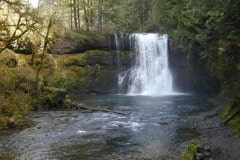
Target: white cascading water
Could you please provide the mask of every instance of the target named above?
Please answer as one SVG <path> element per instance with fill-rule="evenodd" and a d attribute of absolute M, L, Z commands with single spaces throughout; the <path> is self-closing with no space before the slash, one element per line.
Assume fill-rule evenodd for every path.
<path fill-rule="evenodd" d="M 167 95 L 173 93 L 172 82 L 172 76 L 169 68 L 168 61 L 168 38 L 167 34 L 161 35 L 153 33 L 146 34 L 142 33 L 131 34 L 130 39 L 132 44 L 134 48 L 133 48 L 136 55 L 135 61 L 133 65 L 129 70 L 124 73 L 119 75 L 119 85 L 124 85 L 121 83 L 127 83 L 127 90 L 128 94 L 133 95 L 137 94 L 144 95 Z M 126 81 L 126 77 L 128 77 Z"/>

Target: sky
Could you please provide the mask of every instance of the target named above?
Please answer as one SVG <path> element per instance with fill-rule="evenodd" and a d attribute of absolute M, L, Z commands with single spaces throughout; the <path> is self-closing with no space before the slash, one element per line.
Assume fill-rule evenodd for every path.
<path fill-rule="evenodd" d="M 38 0 L 28 0 L 31 5 L 35 8 L 39 7 L 38 6 Z"/>

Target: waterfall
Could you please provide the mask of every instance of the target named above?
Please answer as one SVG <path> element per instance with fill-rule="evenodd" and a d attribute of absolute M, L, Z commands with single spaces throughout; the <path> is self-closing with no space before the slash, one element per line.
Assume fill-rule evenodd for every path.
<path fill-rule="evenodd" d="M 117 72 L 119 75 L 121 66 L 120 57 L 121 44 L 121 40 L 118 36 L 118 34 L 114 34 L 115 49 L 116 50 L 117 64 Z M 117 91 L 117 93 L 121 92 L 121 88 L 118 84 Z"/>
<path fill-rule="evenodd" d="M 142 33 L 137 33 L 130 35 L 130 40 L 133 50 L 135 53 L 135 59 L 130 69 L 126 71 L 121 73 L 118 78 L 119 86 L 127 85 L 127 93 L 130 94 L 153 95 L 164 95 L 173 93 L 172 82 L 172 77 L 171 73 L 169 69 L 168 60 L 168 38 L 167 34 L 161 35 L 153 33 L 146 34 Z"/>
<path fill-rule="evenodd" d="M 119 38 L 117 34 L 114 34 L 115 47 L 117 58 L 117 71 L 119 74 L 120 66 L 120 52 L 121 48 L 120 43 L 121 45 Z"/>

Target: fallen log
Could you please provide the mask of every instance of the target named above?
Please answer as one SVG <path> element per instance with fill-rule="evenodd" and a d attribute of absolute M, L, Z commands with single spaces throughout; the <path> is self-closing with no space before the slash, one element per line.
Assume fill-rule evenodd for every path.
<path fill-rule="evenodd" d="M 225 125 L 235 117 L 239 114 L 240 114 L 240 109 L 238 110 L 232 115 L 227 119 L 224 121 L 224 123 Z"/>
<path fill-rule="evenodd" d="M 108 112 L 117 114 L 127 116 L 125 115 L 129 115 L 127 114 L 122 112 L 110 110 L 101 108 L 93 108 L 77 102 L 72 102 L 72 107 L 76 109 L 85 109 L 93 111 Z"/>

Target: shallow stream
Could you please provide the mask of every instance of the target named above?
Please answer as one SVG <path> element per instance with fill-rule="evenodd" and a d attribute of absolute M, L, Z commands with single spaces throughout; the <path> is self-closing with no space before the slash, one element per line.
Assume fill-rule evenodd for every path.
<path fill-rule="evenodd" d="M 74 100 L 90 107 L 101 108 L 120 112 L 126 114 L 124 115 L 115 113 L 98 111 L 94 112 L 86 110 L 71 110 L 65 111 L 61 110 L 34 112 L 31 116 L 32 120 L 38 123 L 36 126 L 14 134 L 7 138 L 0 138 L 0 156 L 13 153 L 17 159 L 24 160 L 58 160 L 87 160 L 138 159 L 175 160 L 179 159 L 180 153 L 185 150 L 186 146 L 193 138 L 204 145 L 209 145 L 212 149 L 211 155 L 213 159 L 220 160 L 237 160 L 240 156 L 240 141 L 232 136 L 232 131 L 222 125 L 222 123 L 216 115 L 217 108 L 207 101 L 208 96 L 200 95 L 185 95 L 156 97 L 142 96 L 129 96 L 117 95 L 95 96 L 73 95 Z"/>

